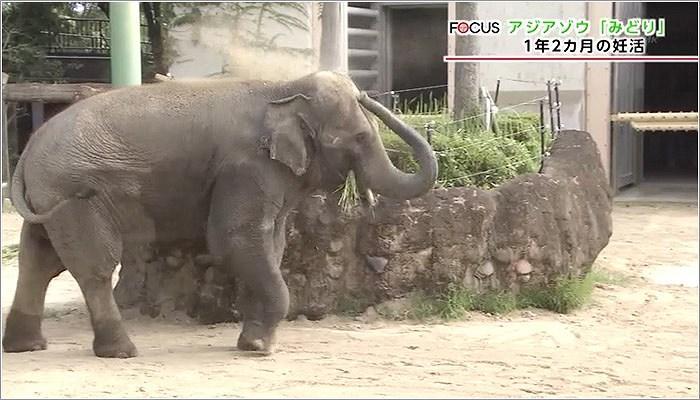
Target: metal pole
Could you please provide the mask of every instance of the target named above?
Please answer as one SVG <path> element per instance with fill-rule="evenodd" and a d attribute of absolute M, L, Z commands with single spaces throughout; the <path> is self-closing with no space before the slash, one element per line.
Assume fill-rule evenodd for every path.
<path fill-rule="evenodd" d="M 426 138 L 428 142 L 428 143 L 432 145 L 432 140 L 434 128 L 434 121 L 430 121 L 424 125 L 424 127 L 426 134 Z"/>
<path fill-rule="evenodd" d="M 485 110 L 484 115 L 484 125 L 487 131 L 491 131 L 491 102 L 489 98 L 488 93 L 485 87 L 481 87 L 480 93 L 482 101 L 484 105 Z"/>
<path fill-rule="evenodd" d="M 548 96 L 549 113 L 550 121 L 550 128 L 552 136 L 553 137 L 554 137 L 555 129 L 554 122 L 553 107 L 552 88 L 552 84 L 551 80 L 546 81 Z"/>
<path fill-rule="evenodd" d="M 110 49 L 110 59 L 112 83 L 115 86 L 141 85 L 141 56 L 140 33 L 140 21 L 139 2 L 114 2 L 110 4 L 110 26 L 111 32 Z"/>
<path fill-rule="evenodd" d="M 390 93 L 392 100 L 392 110 L 395 114 L 396 113 L 399 111 L 399 94 L 394 92 L 395 91 L 391 91 Z"/>
<path fill-rule="evenodd" d="M 9 197 L 9 189 L 12 176 L 10 169 L 8 140 L 7 113 L 8 108 L 7 103 L 3 101 L 2 104 L 2 186 L 2 197 Z M 8 80 L 9 76 L 3 72 L 2 75 L 2 79 L 3 93 L 4 91 L 4 87 Z"/>
<path fill-rule="evenodd" d="M 539 100 L 540 123 L 540 129 L 541 153 L 540 168 L 539 172 L 543 171 L 542 170 L 544 158 L 545 150 L 545 146 L 544 142 L 545 138 L 544 119 L 544 104 L 543 100 Z"/>
<path fill-rule="evenodd" d="M 560 83 L 558 80 L 555 84 L 554 88 L 555 94 L 556 107 L 557 121 L 557 135 L 560 133 L 562 125 L 561 124 L 560 116 L 561 106 L 559 92 L 559 87 Z"/>
<path fill-rule="evenodd" d="M 501 81 L 502 80 L 498 79 L 497 82 L 494 99 L 494 104 L 498 105 L 497 104 L 500 91 L 500 87 Z"/>

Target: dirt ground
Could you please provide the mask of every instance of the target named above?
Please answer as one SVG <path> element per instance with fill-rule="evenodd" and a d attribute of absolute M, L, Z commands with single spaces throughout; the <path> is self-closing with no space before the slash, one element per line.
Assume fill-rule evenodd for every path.
<path fill-rule="evenodd" d="M 279 330 L 279 349 L 272 357 L 250 357 L 234 349 L 239 327 L 235 324 L 195 325 L 188 322 L 169 322 L 128 315 L 126 325 L 141 354 L 137 358 L 122 360 L 94 358 L 91 349 L 92 333 L 79 290 L 68 272 L 53 281 L 49 289 L 44 330 L 49 342 L 48 351 L 2 355 L 2 397 L 200 397 L 675 397 L 698 398 L 698 210 L 696 205 L 614 205 L 614 236 L 594 267 L 626 278 L 622 282 L 597 285 L 590 305 L 568 316 L 537 310 L 524 310 L 498 317 L 472 313 L 464 321 L 442 324 L 419 324 L 332 317 L 317 322 L 299 321 L 284 323 Z M 11 304 L 17 273 L 15 261 L 2 266 L 2 304 L 3 322 Z M 17 242 L 20 220 L 15 214 L 2 214 L 2 246 Z"/>

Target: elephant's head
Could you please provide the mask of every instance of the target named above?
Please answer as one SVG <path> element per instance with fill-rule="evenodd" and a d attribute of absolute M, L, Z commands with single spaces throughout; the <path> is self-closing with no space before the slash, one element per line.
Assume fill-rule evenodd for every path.
<path fill-rule="evenodd" d="M 283 98 L 271 101 L 266 112 L 265 122 L 270 132 L 270 157 L 287 165 L 297 176 L 314 176 L 322 187 L 331 188 L 342 183 L 350 170 L 354 171 L 362 187 L 394 199 L 409 199 L 422 195 L 432 188 L 437 178 L 437 162 L 431 147 L 421 135 L 395 116 L 378 102 L 361 93 L 347 76 L 332 72 L 318 72 L 291 83 Z M 395 168 L 387 155 L 376 126 L 372 122 L 369 113 L 374 114 L 405 141 L 412 149 L 421 169 L 415 174 L 405 173 Z"/>

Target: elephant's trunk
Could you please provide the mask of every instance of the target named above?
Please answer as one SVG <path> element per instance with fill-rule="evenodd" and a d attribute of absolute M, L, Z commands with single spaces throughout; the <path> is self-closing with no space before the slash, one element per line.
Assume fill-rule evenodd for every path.
<path fill-rule="evenodd" d="M 358 166 L 357 171 L 365 185 L 380 194 L 395 199 L 411 199 L 422 195 L 432 188 L 437 178 L 438 170 L 436 157 L 429 143 L 416 131 L 394 115 L 381 104 L 362 93 L 358 98 L 361 105 L 374 114 L 412 148 L 414 156 L 418 162 L 420 170 L 414 174 L 404 173 L 393 166 L 385 151 L 380 137 L 376 135 L 377 144 L 371 147 L 374 150 L 362 157 L 362 165 Z"/>

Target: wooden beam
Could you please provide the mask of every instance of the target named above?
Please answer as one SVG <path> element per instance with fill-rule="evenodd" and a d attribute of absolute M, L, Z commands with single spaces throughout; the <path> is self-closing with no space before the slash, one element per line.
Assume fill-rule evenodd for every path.
<path fill-rule="evenodd" d="M 32 102 L 55 103 L 72 103 L 80 100 L 109 90 L 112 88 L 110 84 L 98 83 L 57 84 L 25 83 L 13 83 L 5 85 L 3 92 L 3 100 L 7 102 Z"/>

